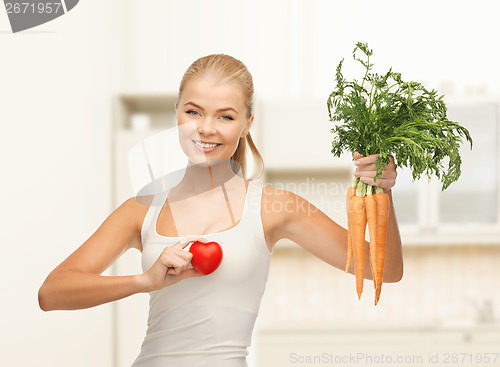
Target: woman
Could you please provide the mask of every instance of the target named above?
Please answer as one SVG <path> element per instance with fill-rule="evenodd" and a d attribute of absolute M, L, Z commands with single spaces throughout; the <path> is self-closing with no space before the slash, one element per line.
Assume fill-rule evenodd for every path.
<path fill-rule="evenodd" d="M 256 161 L 262 165 L 262 159 L 251 138 L 249 130 L 254 118 L 252 111 L 253 86 L 252 77 L 243 63 L 227 55 L 219 54 L 200 58 L 189 67 L 181 82 L 176 109 L 180 142 L 189 162 L 182 181 L 166 193 L 153 196 L 151 205 L 141 205 L 136 198 L 130 198 L 114 211 L 88 240 L 48 275 L 39 292 L 39 303 L 43 310 L 82 309 L 121 299 L 136 293 L 150 293 L 150 305 L 147 333 L 133 367 L 154 366 L 246 366 L 246 354 L 265 285 L 274 244 L 282 238 L 290 239 L 330 265 L 343 270 L 347 253 L 347 231 L 306 200 L 292 192 L 261 186 L 246 177 L 245 152 L 248 145 Z M 387 236 L 384 282 L 398 282 L 403 274 L 401 242 L 392 202 L 391 189 L 395 185 L 396 169 L 393 160 L 385 167 L 380 179 L 374 183 L 376 156 L 363 157 L 355 151 L 356 176 L 366 183 L 382 187 L 391 199 Z M 223 250 L 223 259 L 218 269 L 209 275 L 200 274 L 190 264 L 193 255 L 187 250 L 193 241 L 220 243 Z M 130 248 L 136 248 L 142 252 L 143 273 L 129 276 L 100 276 L 117 258 Z M 372 280 L 371 269 L 366 266 L 364 278 Z M 348 272 L 354 273 L 352 263 Z"/>

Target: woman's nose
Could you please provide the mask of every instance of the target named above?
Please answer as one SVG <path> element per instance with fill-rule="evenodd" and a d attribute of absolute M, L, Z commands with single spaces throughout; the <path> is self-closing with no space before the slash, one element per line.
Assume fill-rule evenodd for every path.
<path fill-rule="evenodd" d="M 215 133 L 216 130 L 215 125 L 215 119 L 208 117 L 201 119 L 198 123 L 197 130 L 202 134 L 207 135 Z"/>

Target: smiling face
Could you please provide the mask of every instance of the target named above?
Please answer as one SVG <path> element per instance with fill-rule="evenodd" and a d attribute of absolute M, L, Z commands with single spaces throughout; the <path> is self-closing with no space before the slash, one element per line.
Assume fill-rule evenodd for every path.
<path fill-rule="evenodd" d="M 179 129 L 183 131 L 181 145 L 191 162 L 198 163 L 215 159 L 230 159 L 237 149 L 240 139 L 245 137 L 249 130 L 253 119 L 253 115 L 249 116 L 246 101 L 241 86 L 235 83 L 220 83 L 209 75 L 188 81 L 176 106 L 176 115 Z"/>

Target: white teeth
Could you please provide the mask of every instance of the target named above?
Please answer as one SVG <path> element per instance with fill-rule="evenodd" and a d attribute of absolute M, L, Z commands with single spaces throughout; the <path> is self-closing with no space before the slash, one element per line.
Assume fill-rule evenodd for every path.
<path fill-rule="evenodd" d="M 208 144 L 195 141 L 195 143 L 199 146 L 203 147 L 204 148 L 212 148 L 218 146 L 218 144 Z"/>

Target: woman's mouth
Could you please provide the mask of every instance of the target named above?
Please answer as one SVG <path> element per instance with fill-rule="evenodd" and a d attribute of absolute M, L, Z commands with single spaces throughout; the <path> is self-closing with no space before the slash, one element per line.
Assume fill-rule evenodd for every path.
<path fill-rule="evenodd" d="M 199 141 L 192 140 L 195 145 L 197 149 L 205 153 L 208 153 L 213 151 L 217 149 L 218 145 L 219 146 L 223 144 L 215 143 L 207 143 Z"/>

